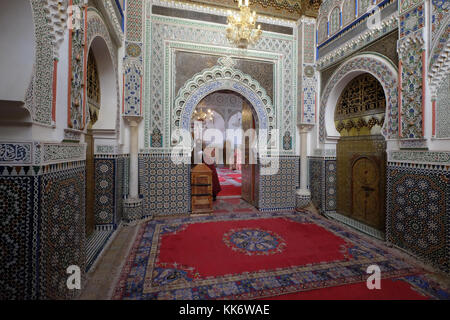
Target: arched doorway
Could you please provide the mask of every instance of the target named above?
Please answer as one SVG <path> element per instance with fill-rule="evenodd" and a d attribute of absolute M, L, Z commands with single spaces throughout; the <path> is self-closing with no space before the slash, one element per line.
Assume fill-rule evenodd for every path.
<path fill-rule="evenodd" d="M 111 52 L 105 39 L 101 36 L 95 36 L 91 39 L 88 52 L 86 76 L 87 118 L 85 140 L 87 145 L 86 162 L 86 238 L 94 233 L 95 225 L 100 223 L 98 213 L 105 210 L 98 210 L 102 207 L 103 203 L 96 203 L 96 187 L 95 174 L 96 168 L 94 151 L 96 142 L 101 139 L 104 140 L 107 135 L 116 131 L 118 106 L 117 101 L 116 70 Z"/>
<path fill-rule="evenodd" d="M 386 141 L 381 134 L 385 119 L 386 97 L 382 86 L 375 77 L 368 73 L 363 73 L 350 81 L 342 92 L 337 102 L 334 117 L 336 130 L 341 135 L 337 145 L 337 212 L 383 232 L 385 225 L 385 183 L 386 161 Z"/>
<path fill-rule="evenodd" d="M 215 149 L 220 151 L 220 156 L 215 159 L 219 162 L 215 165 L 220 180 L 221 190 L 218 194 L 218 199 L 240 198 L 252 206 L 256 206 L 256 197 L 255 193 L 256 187 L 255 177 L 256 171 L 256 162 L 257 152 L 254 145 L 256 137 L 255 133 L 258 128 L 258 121 L 256 112 L 251 104 L 243 95 L 231 90 L 218 90 L 209 94 L 200 101 L 194 110 L 191 122 L 191 134 L 194 135 L 195 128 L 199 125 L 198 116 L 202 112 L 212 115 L 201 122 L 204 139 L 205 144 L 214 143 Z M 214 129 L 217 134 L 205 132 L 207 129 Z M 255 131 L 248 131 L 250 129 Z"/>
<path fill-rule="evenodd" d="M 96 60 L 91 48 L 88 55 L 87 78 L 87 89 L 88 117 L 87 131 L 85 137 L 85 141 L 87 145 L 86 160 L 86 236 L 89 236 L 93 233 L 95 224 L 94 206 L 95 198 L 95 177 L 94 154 L 94 141 L 92 129 L 98 119 L 100 110 L 101 97 L 99 75 Z"/>

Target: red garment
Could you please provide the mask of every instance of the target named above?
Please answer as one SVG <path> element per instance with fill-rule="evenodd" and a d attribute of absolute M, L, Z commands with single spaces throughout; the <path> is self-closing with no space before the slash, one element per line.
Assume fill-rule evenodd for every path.
<path fill-rule="evenodd" d="M 212 173 L 213 192 L 213 197 L 216 197 L 221 190 L 221 188 L 218 175 L 215 164 L 208 164 L 204 163 L 211 169 Z"/>

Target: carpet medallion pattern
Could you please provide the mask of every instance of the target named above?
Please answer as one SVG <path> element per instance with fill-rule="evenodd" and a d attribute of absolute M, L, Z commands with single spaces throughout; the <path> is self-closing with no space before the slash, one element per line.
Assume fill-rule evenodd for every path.
<path fill-rule="evenodd" d="M 275 254 L 281 252 L 286 246 L 285 241 L 278 235 L 268 230 L 254 229 L 247 229 L 246 228 L 239 230 L 235 230 L 233 229 L 224 234 L 223 240 L 225 244 L 233 250 L 242 252 L 248 255 L 262 255 Z"/>
<path fill-rule="evenodd" d="M 380 266 L 382 279 L 397 279 L 408 282 L 408 286 L 421 287 L 427 298 L 449 298 L 446 290 L 426 289 L 426 281 L 420 281 L 420 275 L 423 271 L 403 259 L 390 249 L 382 246 L 318 215 L 306 212 L 283 212 L 240 215 L 236 214 L 159 220 L 150 221 L 142 225 L 113 294 L 114 299 L 250 299 L 258 299 L 365 282 L 368 278 L 367 267 L 374 264 Z"/>

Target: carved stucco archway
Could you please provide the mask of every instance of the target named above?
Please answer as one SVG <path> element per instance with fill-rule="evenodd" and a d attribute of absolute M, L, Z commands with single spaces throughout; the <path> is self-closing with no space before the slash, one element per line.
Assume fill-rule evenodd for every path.
<path fill-rule="evenodd" d="M 219 59 L 219 65 L 204 70 L 197 74 L 185 83 L 179 91 L 174 103 L 172 114 L 172 146 L 179 142 L 177 138 L 182 130 L 190 130 L 192 114 L 199 102 L 211 93 L 222 90 L 228 90 L 236 92 L 246 98 L 251 104 L 256 114 L 259 129 L 266 129 L 270 132 L 272 129 L 276 129 L 276 116 L 271 98 L 267 94 L 266 90 L 254 79 L 250 76 L 234 68 L 234 63 L 231 58 L 225 57 Z"/>
<path fill-rule="evenodd" d="M 117 133 L 119 133 L 120 127 L 120 104 L 119 83 L 118 74 L 117 49 L 112 40 L 104 19 L 96 9 L 90 7 L 88 10 L 87 19 L 87 34 L 86 38 L 87 54 L 92 47 L 95 41 L 98 43 L 103 43 L 103 48 L 99 49 L 103 55 L 102 60 L 109 60 L 104 62 L 115 70 L 111 70 L 114 74 L 114 80 L 113 78 L 114 85 L 110 84 L 105 86 L 107 92 L 103 92 L 101 96 L 106 96 L 111 95 L 112 100 L 107 105 L 115 110 L 114 126 Z M 100 109 L 101 114 L 111 110 L 104 110 Z M 102 79 L 100 79 L 100 84 L 102 87 Z M 98 41 L 100 37 L 101 41 Z M 113 99 L 115 103 L 112 103 Z"/>
<path fill-rule="evenodd" d="M 335 127 L 334 116 L 337 101 L 347 84 L 357 76 L 363 73 L 368 73 L 372 75 L 379 81 L 383 88 L 386 98 L 386 109 L 384 125 L 383 124 L 382 133 L 385 138 L 398 138 L 398 72 L 396 68 L 389 59 L 381 55 L 373 53 L 365 53 L 356 56 L 346 61 L 336 70 L 327 83 L 324 89 L 321 100 L 320 109 L 320 116 L 319 139 L 322 144 L 327 139 L 338 139 L 340 136 Z"/>

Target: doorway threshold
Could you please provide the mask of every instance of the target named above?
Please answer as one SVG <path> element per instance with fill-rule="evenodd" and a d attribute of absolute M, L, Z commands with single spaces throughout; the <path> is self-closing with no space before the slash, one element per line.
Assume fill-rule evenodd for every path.
<path fill-rule="evenodd" d="M 385 233 L 381 231 L 369 226 L 362 223 L 356 220 L 350 218 L 346 216 L 340 214 L 334 211 L 330 212 L 325 212 L 325 216 L 338 221 L 347 225 L 359 231 L 369 235 L 383 241 L 385 241 Z"/>
<path fill-rule="evenodd" d="M 239 195 L 235 195 L 233 196 L 217 196 L 217 199 L 238 199 L 242 197 Z"/>

